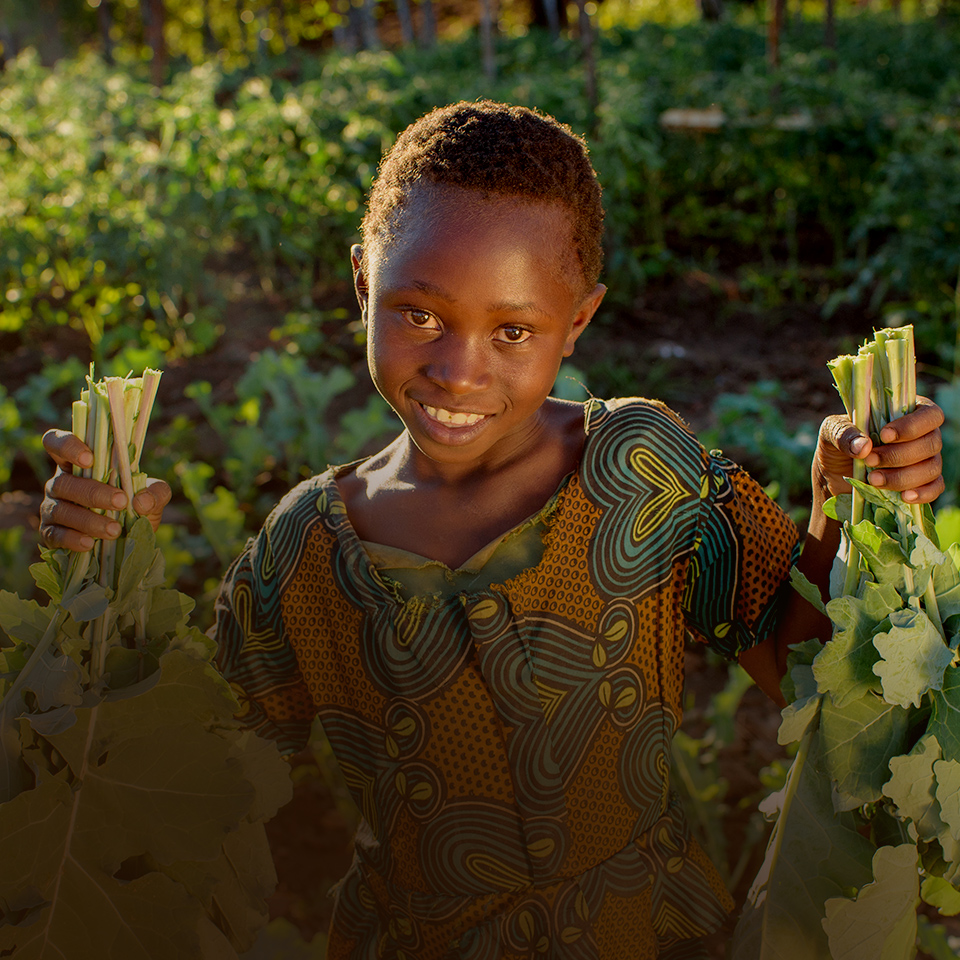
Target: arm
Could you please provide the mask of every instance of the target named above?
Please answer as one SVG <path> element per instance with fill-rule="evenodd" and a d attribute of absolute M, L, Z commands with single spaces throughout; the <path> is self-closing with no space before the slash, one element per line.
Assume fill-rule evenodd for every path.
<path fill-rule="evenodd" d="M 41 506 L 40 537 L 46 546 L 82 552 L 92 549 L 95 539 L 116 539 L 121 533 L 121 525 L 94 510 L 123 510 L 126 505 L 126 496 L 122 490 L 94 480 L 72 475 L 72 466 L 87 467 L 92 466 L 93 454 L 73 433 L 60 430 L 49 430 L 43 437 L 43 445 L 57 466 L 56 472 L 45 486 L 45 498 Z M 138 514 L 149 517 L 155 531 L 161 522 L 163 511 L 171 497 L 170 488 L 165 482 L 151 479 L 146 489 L 134 498 L 133 507 Z"/>
<path fill-rule="evenodd" d="M 916 410 L 885 427 L 881 433 L 882 444 L 876 447 L 843 416 L 829 417 L 822 423 L 812 469 L 813 497 L 811 516 L 797 568 L 818 588 L 825 602 L 829 599 L 830 570 L 840 544 L 841 525 L 824 514 L 823 506 L 828 498 L 851 490 L 844 478 L 852 473 L 853 458 L 862 459 L 868 468 L 868 482 L 875 486 L 900 492 L 908 503 L 930 503 L 943 491 L 940 426 L 944 419 L 941 409 L 925 398 L 919 398 Z M 815 637 L 825 642 L 832 635 L 832 623 L 791 589 L 784 602 L 774 634 L 762 643 L 740 655 L 739 662 L 765 692 L 779 705 L 784 705 L 779 682 L 786 671 L 786 658 L 790 646 Z"/>

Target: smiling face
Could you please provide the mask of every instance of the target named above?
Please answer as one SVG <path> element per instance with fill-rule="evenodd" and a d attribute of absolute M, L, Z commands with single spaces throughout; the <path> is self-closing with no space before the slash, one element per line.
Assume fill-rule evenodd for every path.
<path fill-rule="evenodd" d="M 560 366 L 601 301 L 606 288 L 600 284 L 585 296 L 567 212 L 558 205 L 483 195 L 463 188 L 426 184 L 409 195 L 392 238 L 367 249 L 363 272 L 356 249 L 357 289 L 368 327 L 368 361 L 375 385 L 403 421 L 418 453 L 434 463 L 459 468 L 488 468 L 534 452 L 549 432 L 544 407 Z"/>

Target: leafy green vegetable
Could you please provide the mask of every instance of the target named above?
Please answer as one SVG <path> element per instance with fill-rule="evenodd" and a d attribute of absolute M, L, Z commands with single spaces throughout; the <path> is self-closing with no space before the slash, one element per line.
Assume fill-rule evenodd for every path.
<path fill-rule="evenodd" d="M 854 478 L 851 510 L 834 505 L 848 541 L 843 590 L 825 605 L 835 631 L 825 644 L 803 644 L 792 652 L 779 742 L 802 740 L 782 796 L 764 802 L 780 807 L 767 858 L 736 931 L 734 960 L 778 960 L 803 956 L 850 960 L 912 960 L 918 935 L 933 943 L 932 930 L 918 926 L 917 911 L 922 878 L 925 902 L 949 914 L 960 912 L 960 803 L 960 637 L 952 633 L 960 608 L 958 550 L 941 551 L 930 510 L 903 503 L 900 497 Z M 873 343 L 860 349 L 873 355 L 870 409 L 859 411 L 875 434 L 890 420 L 913 407 L 912 340 L 909 328 L 878 331 Z M 861 365 L 842 363 L 834 370 L 849 413 L 854 406 L 851 392 L 862 399 Z"/>
<path fill-rule="evenodd" d="M 215 645 L 187 622 L 194 602 L 164 585 L 163 561 L 148 519 L 125 516 L 119 548 L 103 542 L 93 557 L 48 550 L 32 573 L 50 598 L 46 606 L 0 591 L 0 625 L 14 642 L 0 658 L 0 954 L 39 960 L 54 955 L 80 960 L 117 956 L 133 960 L 232 959 L 250 947 L 267 916 L 264 901 L 276 879 L 262 824 L 292 795 L 289 774 L 275 747 L 240 729 L 234 715 L 239 706 L 228 685 L 210 663 Z M 116 472 L 132 498 L 149 412 L 130 391 L 130 381 L 92 382 L 84 396 L 93 414 L 80 428 L 96 453 L 92 474 L 110 480 Z M 112 469 L 116 440 L 120 470 Z"/>
<path fill-rule="evenodd" d="M 874 880 L 861 888 L 855 899 L 833 898 L 826 901 L 826 915 L 823 926 L 828 935 L 830 954 L 834 960 L 893 960 L 912 955 L 917 934 L 916 908 L 919 902 L 919 884 L 917 870 L 917 849 L 912 843 L 893 847 L 880 847 L 873 856 Z"/>

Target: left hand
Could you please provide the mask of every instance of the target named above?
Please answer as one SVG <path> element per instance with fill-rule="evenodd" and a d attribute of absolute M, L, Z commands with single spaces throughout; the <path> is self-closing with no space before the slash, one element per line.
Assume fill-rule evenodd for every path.
<path fill-rule="evenodd" d="M 852 475 L 852 459 L 864 460 L 867 469 L 867 480 L 871 485 L 899 492 L 907 503 L 930 503 L 945 490 L 941 458 L 942 440 L 939 428 L 944 421 L 943 411 L 928 398 L 918 397 L 916 410 L 884 426 L 880 435 L 881 445 L 876 446 L 844 416 L 828 416 L 821 425 L 813 467 L 813 488 L 829 497 L 848 492 L 851 488 L 844 478 Z"/>

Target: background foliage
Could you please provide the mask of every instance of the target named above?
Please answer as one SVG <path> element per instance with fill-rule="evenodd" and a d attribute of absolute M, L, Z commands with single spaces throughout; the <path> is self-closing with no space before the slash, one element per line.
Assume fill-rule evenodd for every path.
<path fill-rule="evenodd" d="M 803 308 L 817 325 L 855 313 L 868 323 L 915 322 L 926 388 L 960 422 L 957 339 L 960 220 L 960 28 L 946 5 L 904 4 L 903 17 L 841 5 L 834 47 L 825 46 L 821 6 L 793 3 L 775 67 L 770 65 L 766 27 L 748 6 L 730 2 L 719 22 L 703 21 L 694 5 L 606 1 L 595 13 L 593 101 L 584 35 L 529 27 L 529 8 L 511 3 L 501 9 L 492 70 L 484 70 L 476 9 L 437 5 L 440 42 L 431 39 L 423 1 L 412 9 L 417 44 L 403 41 L 398 4 L 382 2 L 372 9 L 380 35 L 366 44 L 359 15 L 325 2 L 256 4 L 167 0 L 162 63 L 142 14 L 148 3 L 60 0 L 56 31 L 45 28 L 33 4 L 4 0 L 0 86 L 0 486 L 0 496 L 38 490 L 50 471 L 38 441 L 42 429 L 60 423 L 91 358 L 105 374 L 158 366 L 166 370 L 150 467 L 178 492 L 161 537 L 170 578 L 199 599 L 201 623 L 224 565 L 282 492 L 304 475 L 361 454 L 396 430 L 396 421 L 365 383 L 362 334 L 350 293 L 348 254 L 380 155 L 399 130 L 435 104 L 486 96 L 540 107 L 586 135 L 606 193 L 608 298 L 597 324 L 612 333 L 629 322 L 657 290 L 676 290 L 694 274 L 729 307 L 761 317 L 772 338 L 785 311 Z M 814 428 L 787 408 L 781 381 L 718 384 L 697 425 L 705 441 L 745 460 L 789 509 L 802 512 Z M 746 687 L 736 671 L 678 742 L 674 758 L 704 841 L 734 881 L 748 870 L 741 851 L 724 848 L 724 786 L 715 765 Z M 686 388 L 683 354 L 666 342 L 606 355 L 570 373 L 596 394 L 644 392 L 677 403 Z M 18 526 L 0 530 L 4 587 L 26 594 L 35 538 Z M 945 432 L 949 504 L 960 484 L 960 444 L 953 424 Z M 757 816 L 744 843 L 752 850 L 764 832 Z M 783 779 L 775 763 L 764 774 L 768 787 Z"/>

